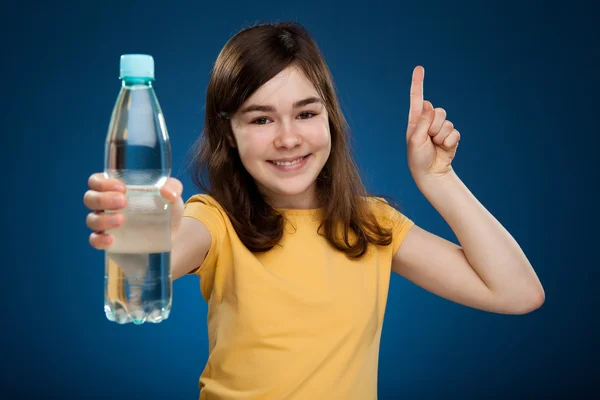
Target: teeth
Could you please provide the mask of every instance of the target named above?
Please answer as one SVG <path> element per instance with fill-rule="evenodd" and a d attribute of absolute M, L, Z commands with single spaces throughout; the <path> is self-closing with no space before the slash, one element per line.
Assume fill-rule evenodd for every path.
<path fill-rule="evenodd" d="M 303 157 L 302 157 L 295 160 L 287 162 L 273 161 L 274 164 L 280 166 L 292 166 L 302 161 Z"/>

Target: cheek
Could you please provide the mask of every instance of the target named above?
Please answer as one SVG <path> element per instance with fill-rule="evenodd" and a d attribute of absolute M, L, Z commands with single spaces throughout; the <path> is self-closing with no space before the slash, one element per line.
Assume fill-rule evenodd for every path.
<path fill-rule="evenodd" d="M 320 124 L 310 129 L 307 133 L 306 139 L 314 146 L 318 148 L 330 149 L 331 145 L 331 137 L 329 128 L 328 124 Z"/>
<path fill-rule="evenodd" d="M 252 161 L 254 158 L 261 157 L 265 152 L 267 148 L 268 144 L 268 140 L 267 135 L 242 134 L 237 136 L 237 144 L 238 150 L 240 157 L 244 163 Z"/>

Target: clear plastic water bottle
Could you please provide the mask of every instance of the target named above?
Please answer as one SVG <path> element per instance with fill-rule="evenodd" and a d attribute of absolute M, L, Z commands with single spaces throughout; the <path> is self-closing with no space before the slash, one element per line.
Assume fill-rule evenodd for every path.
<path fill-rule="evenodd" d="M 154 80 L 154 60 L 150 55 L 132 54 L 120 56 L 120 76 L 122 86 L 113 110 L 106 140 L 104 173 L 107 178 L 116 178 L 125 183 L 127 190 L 128 206 L 120 211 L 124 216 L 124 224 L 117 229 L 106 231 L 114 236 L 113 244 L 105 251 L 105 312 L 108 319 L 122 324 L 132 322 L 136 324 L 147 322 L 157 323 L 167 318 L 170 312 L 172 300 L 172 284 L 170 264 L 171 237 L 170 226 L 170 204 L 160 194 L 159 190 L 171 174 L 171 148 L 164 118 L 152 84 Z"/>

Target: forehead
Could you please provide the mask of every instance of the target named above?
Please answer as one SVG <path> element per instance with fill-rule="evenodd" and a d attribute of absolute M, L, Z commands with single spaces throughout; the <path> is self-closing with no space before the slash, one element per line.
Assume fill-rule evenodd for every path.
<path fill-rule="evenodd" d="M 251 104 L 279 104 L 283 105 L 287 103 L 291 104 L 297 100 L 309 97 L 320 97 L 314 85 L 308 80 L 303 72 L 296 67 L 292 66 L 285 69 L 264 84 L 245 101 L 244 105 Z"/>

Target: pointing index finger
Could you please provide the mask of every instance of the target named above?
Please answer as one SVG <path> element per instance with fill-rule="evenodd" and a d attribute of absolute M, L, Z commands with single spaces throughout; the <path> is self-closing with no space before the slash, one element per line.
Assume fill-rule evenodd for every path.
<path fill-rule="evenodd" d="M 424 70 L 423 66 L 417 66 L 413 71 L 412 80 L 410 90 L 410 94 L 409 125 L 409 130 L 414 129 L 422 112 L 423 108 L 423 92 Z"/>

